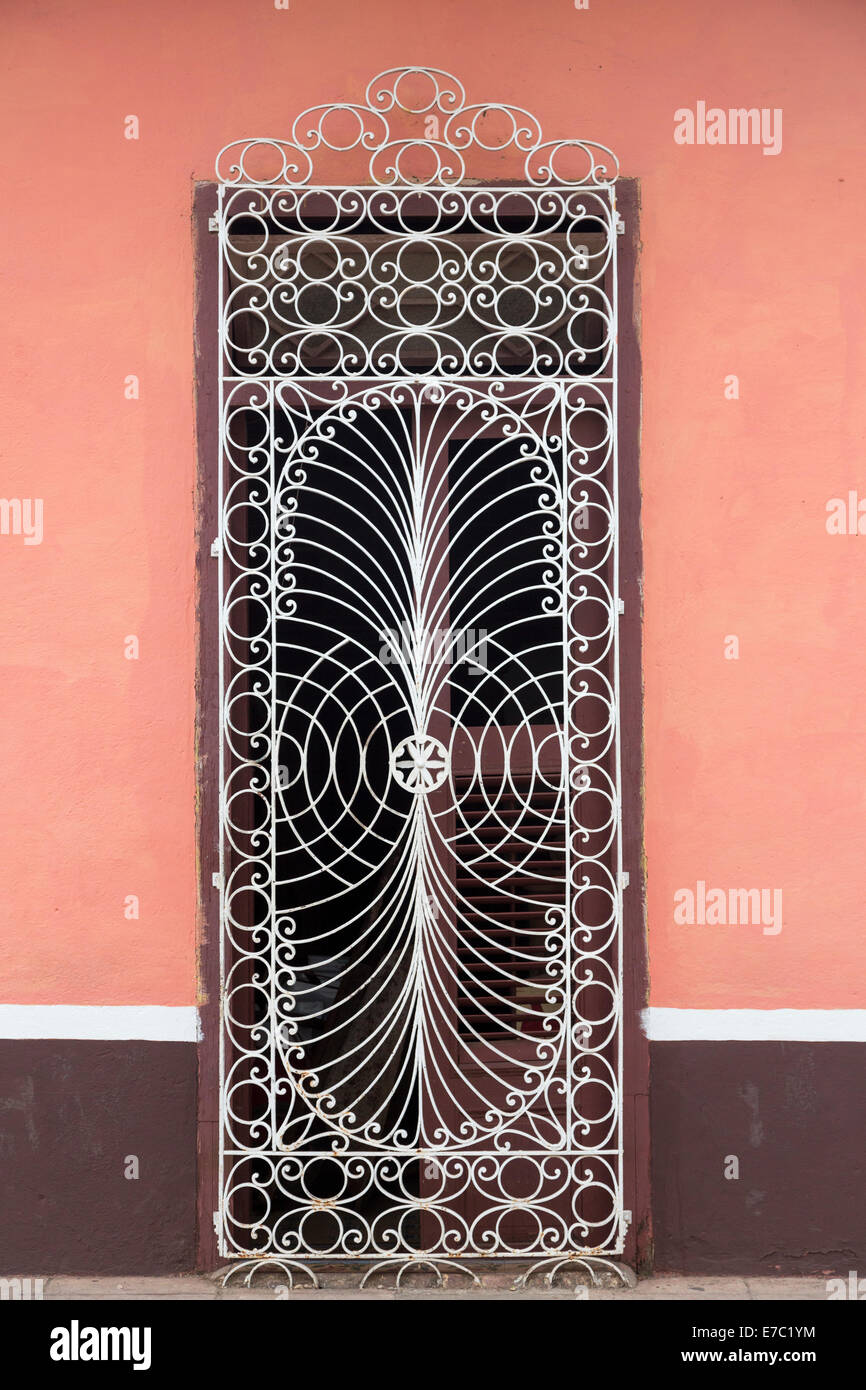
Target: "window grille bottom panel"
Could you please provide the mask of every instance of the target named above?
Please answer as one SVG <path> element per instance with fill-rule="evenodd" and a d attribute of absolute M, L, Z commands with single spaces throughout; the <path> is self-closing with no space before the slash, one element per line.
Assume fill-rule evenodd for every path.
<path fill-rule="evenodd" d="M 602 1154 L 578 1152 L 545 1155 L 477 1153 L 373 1156 L 368 1152 L 308 1155 L 249 1154 L 232 1158 L 226 1181 L 225 1253 L 238 1257 L 282 1256 L 326 1260 L 433 1254 L 445 1257 L 529 1257 L 615 1249 L 621 1224 L 617 1192 L 615 1151 Z"/>

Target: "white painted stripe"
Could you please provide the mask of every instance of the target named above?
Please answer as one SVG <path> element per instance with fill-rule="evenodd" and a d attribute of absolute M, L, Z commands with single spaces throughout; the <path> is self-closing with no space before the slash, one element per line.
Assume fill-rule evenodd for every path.
<path fill-rule="evenodd" d="M 693 1009 L 652 1007 L 642 1010 L 642 1025 L 651 1040 L 735 1040 L 866 1041 L 866 1010 L 772 1009 Z M 149 1006 L 0 1005 L 0 1038 L 186 1041 L 197 1042 L 201 1037 L 198 1012 L 194 1006 Z"/>
<path fill-rule="evenodd" d="M 866 1009 L 695 1009 L 650 1007 L 642 1011 L 642 1021 L 645 1034 L 652 1040 L 748 1040 L 837 1041 L 866 1041 Z"/>
<path fill-rule="evenodd" d="M 193 1006 L 153 1006 L 7 1005 L 0 1005 L 0 1039 L 81 1039 L 110 1040 L 198 1041 L 200 1037 L 198 1010 Z"/>

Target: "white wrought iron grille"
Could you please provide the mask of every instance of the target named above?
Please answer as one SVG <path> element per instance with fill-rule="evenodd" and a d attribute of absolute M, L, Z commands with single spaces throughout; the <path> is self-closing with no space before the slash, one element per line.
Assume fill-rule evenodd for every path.
<path fill-rule="evenodd" d="M 469 105 L 457 80 L 433 69 L 397 69 L 373 80 L 362 103 L 316 107 L 296 119 L 290 141 L 238 141 L 218 157 L 220 251 L 222 836 L 221 1253 L 248 1261 L 433 1263 L 499 1257 L 533 1262 L 618 1254 L 623 1250 L 621 1099 L 621 868 L 617 676 L 616 271 L 615 160 L 605 148 L 577 141 L 546 142 L 530 114 L 501 104 Z M 469 156 L 510 175 L 508 184 L 478 184 L 466 169 Z M 364 157 L 354 186 L 331 178 L 336 162 Z"/>

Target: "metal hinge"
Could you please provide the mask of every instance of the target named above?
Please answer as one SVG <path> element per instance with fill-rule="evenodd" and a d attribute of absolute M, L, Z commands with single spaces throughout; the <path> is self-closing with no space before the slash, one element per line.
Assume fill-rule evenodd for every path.
<path fill-rule="evenodd" d="M 219 231 L 219 214 L 217 213 L 209 216 L 208 221 L 208 232 L 215 233 Z"/>
<path fill-rule="evenodd" d="M 632 1222 L 632 1214 L 631 1210 L 624 1210 L 621 1214 L 621 1235 L 624 1238 Z"/>
<path fill-rule="evenodd" d="M 619 213 L 616 213 L 615 228 L 617 235 L 624 235 L 626 229 L 624 221 L 622 217 Z"/>
<path fill-rule="evenodd" d="M 212 874 L 212 886 L 221 891 L 223 886 L 222 875 L 220 871 L 214 871 Z"/>
<path fill-rule="evenodd" d="M 219 1237 L 220 1231 L 220 1214 L 218 1210 L 213 1212 L 213 1226 L 215 1234 Z"/>
<path fill-rule="evenodd" d="M 621 598 L 617 598 L 617 612 L 621 615 L 625 613 L 625 601 Z"/>
<path fill-rule="evenodd" d="M 210 553 L 212 557 L 219 557 L 221 553 L 221 542 L 219 537 L 216 537 L 212 542 L 210 549 Z"/>
<path fill-rule="evenodd" d="M 622 871 L 620 875 L 620 883 L 622 888 L 624 889 L 628 887 L 630 882 L 630 875 L 629 871 Z"/>

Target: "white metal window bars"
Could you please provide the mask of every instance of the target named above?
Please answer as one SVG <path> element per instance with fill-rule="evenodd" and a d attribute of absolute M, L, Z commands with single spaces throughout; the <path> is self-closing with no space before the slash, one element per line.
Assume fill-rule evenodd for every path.
<path fill-rule="evenodd" d="M 315 106 L 296 118 L 289 139 L 238 140 L 219 153 L 220 337 L 220 819 L 221 973 L 219 1250 L 247 1278 L 272 1265 L 286 1277 L 359 1264 L 366 1272 L 459 1269 L 475 1280 L 482 1261 L 514 1261 L 519 1284 L 533 1273 L 623 1271 L 622 988 L 616 415 L 616 159 L 605 147 L 578 140 L 545 141 L 533 115 L 503 103 L 468 104 L 462 84 L 437 68 L 398 68 L 375 77 L 361 102 Z M 341 185 L 332 174 L 352 159 L 357 182 Z"/>

